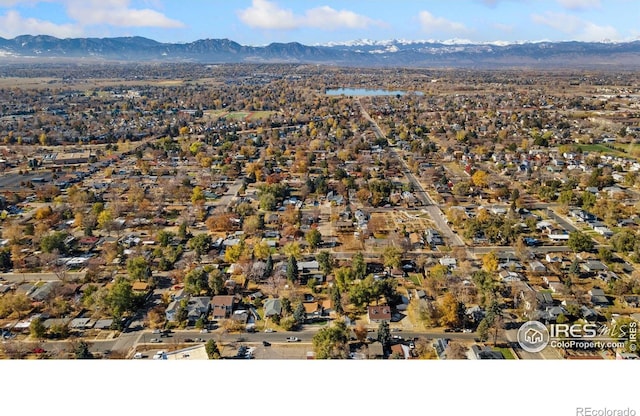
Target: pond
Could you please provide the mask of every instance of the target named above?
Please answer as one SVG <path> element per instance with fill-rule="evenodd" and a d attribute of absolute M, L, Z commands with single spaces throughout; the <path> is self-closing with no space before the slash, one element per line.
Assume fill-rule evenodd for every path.
<path fill-rule="evenodd" d="M 326 95 L 333 96 L 345 95 L 346 96 L 400 96 L 408 94 L 408 92 L 404 91 L 394 91 L 378 89 L 350 88 L 338 88 L 336 89 L 327 89 L 325 92 Z M 422 92 L 414 91 L 410 93 L 418 95 L 423 95 Z"/>

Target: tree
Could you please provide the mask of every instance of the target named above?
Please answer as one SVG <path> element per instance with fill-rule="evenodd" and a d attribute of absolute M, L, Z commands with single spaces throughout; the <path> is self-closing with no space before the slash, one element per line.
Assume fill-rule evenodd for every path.
<path fill-rule="evenodd" d="M 54 232 L 42 238 L 40 242 L 40 247 L 43 252 L 47 253 L 51 253 L 57 250 L 59 253 L 64 254 L 67 252 L 67 248 L 65 242 L 67 235 L 65 232 Z"/>
<path fill-rule="evenodd" d="M 368 331 L 366 327 L 367 326 L 361 325 L 363 324 L 358 324 L 353 330 L 355 336 L 358 341 L 362 343 L 366 340 Z"/>
<path fill-rule="evenodd" d="M 299 277 L 299 272 L 297 262 L 295 256 L 291 255 L 288 260 L 286 268 L 286 276 L 289 281 L 294 282 L 298 281 Z"/>
<path fill-rule="evenodd" d="M 333 265 L 333 256 L 330 252 L 326 251 L 321 251 L 315 257 L 318 262 L 320 270 L 327 276 L 332 273 Z"/>
<path fill-rule="evenodd" d="M 266 211 L 274 211 L 276 208 L 276 198 L 273 194 L 269 193 L 265 193 L 259 197 L 259 206 L 261 210 Z"/>
<path fill-rule="evenodd" d="M 186 292 L 196 296 L 200 296 L 202 291 L 208 291 L 209 287 L 209 281 L 207 272 L 202 268 L 196 268 L 187 273 L 184 278 L 184 289 Z"/>
<path fill-rule="evenodd" d="M 126 265 L 129 276 L 134 280 L 143 281 L 147 281 L 152 275 L 150 266 L 148 262 L 144 256 L 138 256 L 128 260 Z"/>
<path fill-rule="evenodd" d="M 483 256 L 482 259 L 482 266 L 483 270 L 484 270 L 491 273 L 495 272 L 498 270 L 499 262 L 498 258 L 495 252 L 491 251 Z"/>
<path fill-rule="evenodd" d="M 349 348 L 348 344 L 349 336 L 349 331 L 344 320 L 337 320 L 330 326 L 323 328 L 314 335 L 312 341 L 316 359 L 346 359 L 349 355 Z"/>
<path fill-rule="evenodd" d="M 206 342 L 205 347 L 206 352 L 209 359 L 219 359 L 221 358 L 221 354 L 218 347 L 217 343 L 212 339 L 211 339 Z"/>
<path fill-rule="evenodd" d="M 592 239 L 588 235 L 583 233 L 579 231 L 574 231 L 569 234 L 569 238 L 567 242 L 567 246 L 574 252 L 591 252 L 594 247 L 594 243 Z"/>
<path fill-rule="evenodd" d="M 159 231 L 157 236 L 159 244 L 163 247 L 167 247 L 171 242 L 175 234 L 164 230 L 160 230 L 162 231 Z"/>
<path fill-rule="evenodd" d="M 206 199 L 204 192 L 202 188 L 198 186 L 197 186 L 193 188 L 191 197 L 191 201 L 193 205 L 203 205 Z"/>
<path fill-rule="evenodd" d="M 377 333 L 378 333 L 377 339 L 382 345 L 384 351 L 388 353 L 391 343 L 391 335 L 388 321 L 383 321 L 379 324 Z"/>
<path fill-rule="evenodd" d="M 383 256 L 383 262 L 384 266 L 393 269 L 398 268 L 401 264 L 402 253 L 397 247 L 389 246 L 384 249 Z"/>
<path fill-rule="evenodd" d="M 366 275 L 366 263 L 363 256 L 362 252 L 358 252 L 352 256 L 351 266 L 352 274 L 354 279 L 363 279 Z"/>
<path fill-rule="evenodd" d="M 463 303 L 458 301 L 451 292 L 447 292 L 442 299 L 441 312 L 441 323 L 446 326 L 453 328 L 457 328 L 462 326 L 464 318 L 465 308 Z"/>
<path fill-rule="evenodd" d="M 342 306 L 342 302 L 340 290 L 337 285 L 334 285 L 331 289 L 330 295 L 333 304 L 333 308 L 337 314 L 343 314 L 344 310 Z"/>
<path fill-rule="evenodd" d="M 266 260 L 265 267 L 263 277 L 263 279 L 266 279 L 272 276 L 274 267 L 272 255 L 271 257 L 270 253 Z"/>
<path fill-rule="evenodd" d="M 219 295 L 223 293 L 224 289 L 224 285 L 225 281 L 223 273 L 218 269 L 213 269 L 209 274 L 208 282 L 209 291 L 214 295 Z"/>
<path fill-rule="evenodd" d="M 306 317 L 306 313 L 303 302 L 298 302 L 294 310 L 293 315 L 297 325 L 302 325 L 305 321 Z"/>
<path fill-rule="evenodd" d="M 119 277 L 110 289 L 106 301 L 114 320 L 118 321 L 123 317 L 125 313 L 131 311 L 134 306 L 134 296 L 131 283 L 126 279 Z"/>
<path fill-rule="evenodd" d="M 489 337 L 490 323 L 488 322 L 486 317 L 482 319 L 478 325 L 477 330 L 478 337 L 482 342 L 486 342 L 487 341 Z"/>
<path fill-rule="evenodd" d="M 312 229 L 306 233 L 305 238 L 311 249 L 314 250 L 318 247 L 322 240 L 322 236 L 320 232 L 315 228 Z"/>
<path fill-rule="evenodd" d="M 91 353 L 89 349 L 89 345 L 85 341 L 81 341 L 75 346 L 74 351 L 74 353 L 76 357 L 76 359 L 90 359 L 94 358 L 92 353 Z"/>
<path fill-rule="evenodd" d="M 199 258 L 208 252 L 211 246 L 212 240 L 210 235 L 202 233 L 204 234 L 199 234 L 191 238 L 188 243 L 189 248 L 195 251 L 197 257 Z"/>
<path fill-rule="evenodd" d="M 486 172 L 479 170 L 472 175 L 471 180 L 474 186 L 482 188 L 486 187 L 488 184 L 489 175 Z"/>
<path fill-rule="evenodd" d="M 36 318 L 31 321 L 29 329 L 30 329 L 30 334 L 32 338 L 39 339 L 43 339 L 46 333 L 46 329 L 41 318 Z"/>
<path fill-rule="evenodd" d="M 497 301 L 494 300 L 487 309 L 487 313 L 483 321 L 486 321 L 487 331 L 487 336 L 492 332 L 493 337 L 493 341 L 494 347 L 497 343 L 497 339 L 499 332 L 503 327 L 504 322 L 503 320 L 502 311 Z"/>
<path fill-rule="evenodd" d="M 100 212 L 97 217 L 97 223 L 100 228 L 109 232 L 113 229 L 113 222 L 114 220 L 112 212 L 110 209 L 105 209 Z"/>

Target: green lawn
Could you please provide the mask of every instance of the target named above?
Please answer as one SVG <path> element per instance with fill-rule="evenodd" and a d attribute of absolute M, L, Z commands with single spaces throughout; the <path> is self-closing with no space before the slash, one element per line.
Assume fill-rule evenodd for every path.
<path fill-rule="evenodd" d="M 231 120 L 241 120 L 241 121 L 245 120 L 249 113 L 245 112 L 229 112 L 225 117 L 226 119 Z"/>
<path fill-rule="evenodd" d="M 409 281 L 413 283 L 417 286 L 422 286 L 422 279 L 420 274 L 409 274 L 408 279 Z"/>
<path fill-rule="evenodd" d="M 507 348 L 502 348 L 496 347 L 492 349 L 495 351 L 500 351 L 506 359 L 511 359 L 511 360 L 515 359 L 511 351 Z"/>
<path fill-rule="evenodd" d="M 577 146 L 584 152 L 598 152 L 611 155 L 618 156 L 628 156 L 627 154 L 616 149 L 613 149 L 601 144 L 581 144 Z"/>

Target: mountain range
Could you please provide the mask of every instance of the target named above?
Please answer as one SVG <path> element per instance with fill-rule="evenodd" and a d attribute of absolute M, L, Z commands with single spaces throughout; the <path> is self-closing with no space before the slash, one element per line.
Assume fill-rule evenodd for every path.
<path fill-rule="evenodd" d="M 586 68 L 637 69 L 640 65 L 640 41 L 620 43 L 570 41 L 566 42 L 488 43 L 389 40 L 391 41 L 359 41 L 310 46 L 297 43 L 274 43 L 264 46 L 245 46 L 227 39 L 204 39 L 186 43 L 164 43 L 142 37 L 86 38 L 61 39 L 42 35 L 37 36 L 25 35 L 10 39 L 0 38 L 0 62 L 66 61 L 169 62 L 225 63 L 294 63 L 323 64 L 341 66 L 374 66 L 496 68 L 522 67 L 543 68 Z"/>

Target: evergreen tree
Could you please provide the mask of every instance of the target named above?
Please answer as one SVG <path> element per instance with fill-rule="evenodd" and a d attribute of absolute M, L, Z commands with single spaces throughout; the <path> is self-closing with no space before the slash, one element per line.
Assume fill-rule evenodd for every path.
<path fill-rule="evenodd" d="M 273 268 L 274 268 L 272 256 L 270 255 L 269 255 L 266 261 L 263 277 L 263 279 L 266 279 L 270 277 L 273 273 Z"/>
<path fill-rule="evenodd" d="M 287 279 L 291 281 L 292 282 L 296 282 L 299 278 L 299 274 L 297 262 L 296 258 L 293 255 L 289 257 L 289 258 L 286 269 L 286 273 Z"/>

